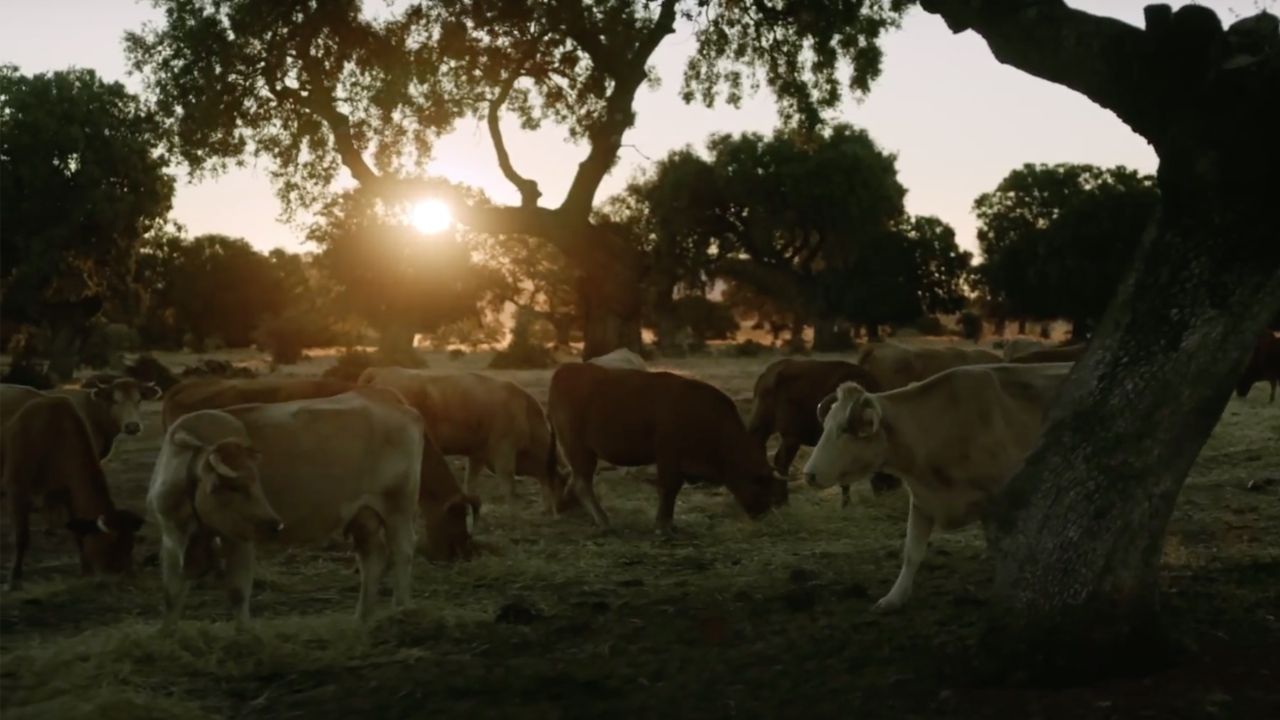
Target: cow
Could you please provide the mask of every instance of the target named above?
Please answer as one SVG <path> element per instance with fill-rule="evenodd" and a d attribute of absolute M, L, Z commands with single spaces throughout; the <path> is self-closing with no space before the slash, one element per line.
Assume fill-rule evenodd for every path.
<path fill-rule="evenodd" d="M 756 380 L 753 392 L 753 406 L 747 425 L 748 431 L 763 452 L 770 436 L 775 433 L 780 434 L 780 443 L 773 457 L 773 468 L 784 477 L 789 475 L 793 461 L 802 446 L 814 446 L 821 435 L 822 427 L 816 411 L 843 382 L 856 382 L 873 392 L 880 390 L 879 382 L 865 369 L 855 364 L 843 361 L 785 358 L 770 363 Z M 879 494 L 899 485 L 895 478 L 881 473 L 872 477 L 872 488 Z M 849 505 L 849 486 L 842 484 L 842 507 Z"/>
<path fill-rule="evenodd" d="M 911 593 L 913 580 L 933 529 L 953 530 L 980 520 L 989 501 L 1002 490 L 1036 443 L 1049 408 L 1073 365 L 1067 363 L 1056 364 L 965 366 L 946 371 L 920 383 L 889 392 L 871 393 L 855 383 L 842 384 L 825 417 L 822 436 L 804 468 L 806 482 L 821 489 L 883 470 L 902 478 L 911 496 L 901 571 L 891 590 L 875 606 L 887 611 L 903 604 Z"/>
<path fill-rule="evenodd" d="M 1043 341 L 1029 338 L 1018 337 L 1011 340 L 1006 343 L 1003 349 L 1003 360 L 1008 363 L 1015 358 L 1029 352 L 1041 349 L 1047 347 Z"/>
<path fill-rule="evenodd" d="M 148 506 L 159 520 L 163 535 L 161 557 L 165 594 L 165 626 L 170 626 L 179 619 L 190 582 L 183 563 L 192 539 L 202 527 L 217 535 L 225 561 L 229 595 L 238 626 L 248 623 L 255 548 L 260 543 L 294 546 L 322 542 L 340 530 L 353 541 L 362 581 L 355 616 L 363 622 L 371 619 L 382 574 L 390 565 L 394 605 L 401 608 L 408 602 L 414 541 L 415 504 L 418 499 L 425 434 L 421 417 L 390 390 L 363 388 L 335 396 L 270 404 L 250 404 L 186 414 L 169 427 L 148 489 Z"/>
<path fill-rule="evenodd" d="M 423 416 L 429 434 L 443 455 L 467 457 L 467 473 L 462 487 L 465 492 L 473 492 L 480 472 L 486 467 L 501 480 L 510 500 L 516 496 L 515 476 L 532 476 L 540 483 L 545 511 L 557 514 L 563 483 L 558 471 L 555 440 L 542 408 L 529 393 L 514 383 L 475 373 L 439 374 L 394 367 L 365 369 L 356 385 L 392 388 Z"/>
<path fill-rule="evenodd" d="M 909 347 L 889 342 L 869 343 L 861 349 L 857 357 L 857 364 L 874 376 L 884 392 L 904 387 L 913 382 L 919 382 L 948 369 L 961 366 L 1000 363 L 1002 358 L 995 353 L 979 347 Z"/>
<path fill-rule="evenodd" d="M 1235 393 L 1241 398 L 1247 397 L 1253 385 L 1262 380 L 1268 381 L 1270 386 L 1270 403 L 1275 401 L 1277 384 L 1280 380 L 1280 339 L 1270 332 L 1264 332 L 1260 337 L 1238 382 Z"/>
<path fill-rule="evenodd" d="M 1018 364 L 1026 364 L 1076 362 L 1084 355 L 1088 345 L 1082 343 L 1056 347 L 1047 347 L 1031 351 L 1015 357 L 1008 362 Z"/>
<path fill-rule="evenodd" d="M 573 474 L 565 494 L 573 493 L 586 506 L 597 526 L 606 529 L 610 523 L 593 490 L 594 473 L 599 459 L 623 467 L 656 464 L 659 499 L 656 522 L 659 533 L 671 532 L 676 498 L 687 477 L 701 478 L 725 486 L 753 519 L 786 502 L 787 482 L 773 473 L 762 449 L 750 437 L 733 401 L 721 391 L 704 382 L 669 373 L 606 368 L 589 363 L 561 365 L 552 375 L 548 407 L 551 422 Z"/>
<path fill-rule="evenodd" d="M 15 385 L 0 385 L 0 420 L 6 421 L 28 403 L 43 396 L 61 396 L 70 399 L 88 426 L 95 455 L 101 460 L 106 460 L 114 448 L 116 438 L 121 434 L 136 436 L 144 429 L 141 414 L 141 402 L 158 399 L 161 395 L 161 389 L 151 383 L 141 383 L 131 378 L 102 376 L 85 382 L 82 387 L 42 391 Z"/>
<path fill-rule="evenodd" d="M 117 508 L 112 500 L 89 428 L 79 408 L 71 397 L 57 395 L 40 395 L 23 403 L 21 408 L 5 420 L 0 437 L 4 457 L 0 469 L 0 486 L 8 500 L 9 522 L 14 537 L 15 557 L 9 575 L 8 588 L 13 591 L 21 588 L 24 559 L 29 546 L 30 514 L 39 504 L 46 512 L 62 509 L 69 518 L 65 526 L 75 536 L 83 574 L 129 574 L 132 570 L 132 553 L 135 535 L 143 524 L 142 518 L 128 510 Z"/>
<path fill-rule="evenodd" d="M 350 383 L 334 380 L 297 378 L 235 379 L 215 377 L 202 377 L 182 381 L 166 395 L 162 413 L 163 425 L 167 428 L 183 415 L 203 409 L 218 409 L 238 404 L 255 403 L 270 403 L 329 397 L 350 391 L 353 387 Z"/>
<path fill-rule="evenodd" d="M 648 366 L 644 359 L 638 354 L 626 348 L 618 348 L 606 354 L 595 357 L 587 361 L 600 366 L 619 369 L 647 370 Z"/>
<path fill-rule="evenodd" d="M 430 560 L 441 561 L 470 558 L 475 551 L 469 527 L 477 523 L 481 504 L 477 498 L 462 492 L 447 463 L 430 436 L 424 439 L 420 503 L 426 526 L 423 550 Z M 244 379 L 202 378 L 182 382 L 168 394 L 164 408 L 164 423 L 167 428 L 187 413 L 201 410 L 220 409 L 246 403 L 270 403 L 330 397 L 351 391 L 355 386 L 344 381 L 328 379 L 265 378 L 248 380 Z"/>

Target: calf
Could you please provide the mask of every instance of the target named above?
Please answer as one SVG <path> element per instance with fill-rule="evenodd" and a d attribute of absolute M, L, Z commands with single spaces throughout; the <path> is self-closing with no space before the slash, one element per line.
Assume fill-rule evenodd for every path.
<path fill-rule="evenodd" d="M 955 530 L 980 519 L 985 506 L 1006 485 L 1037 441 L 1048 409 L 1069 372 L 1070 363 L 1053 364 L 958 367 L 908 387 L 875 395 L 853 382 L 840 385 L 835 402 L 825 415 L 822 436 L 804 469 L 807 482 L 817 487 L 827 487 L 884 470 L 904 479 L 911 501 L 901 571 L 891 590 L 876 604 L 878 609 L 892 609 L 907 601 L 932 529 Z"/>
<path fill-rule="evenodd" d="M 131 378 L 101 375 L 86 381 L 80 389 L 72 388 L 43 392 L 17 385 L 0 385 L 0 419 L 8 420 L 26 404 L 43 396 L 61 396 L 70 399 L 88 427 L 95 455 L 101 460 L 107 459 L 114 448 L 116 438 L 121 434 L 133 436 L 142 432 L 141 402 L 158 399 L 161 394 L 160 388 L 148 383 L 141 383 Z"/>
<path fill-rule="evenodd" d="M 355 615 L 362 621 L 371 618 L 380 579 L 389 562 L 393 584 L 393 601 L 398 608 L 408 602 L 414 537 L 415 503 L 419 495 L 424 429 L 420 416 L 388 390 L 362 389 L 332 397 L 271 404 L 252 404 L 188 414 L 170 426 L 148 490 L 148 505 L 160 520 L 163 534 L 162 565 L 165 588 L 167 626 L 179 619 L 189 582 L 182 564 L 202 526 L 218 536 L 225 556 L 230 596 L 239 626 L 248 622 L 255 545 L 263 541 L 298 546 L 321 542 L 340 530 L 354 541 L 362 582 Z"/>
<path fill-rule="evenodd" d="M 769 364 L 754 385 L 752 412 L 747 424 L 748 430 L 763 452 L 771 434 L 780 434 L 780 443 L 773 457 L 773 467 L 780 474 L 788 476 L 795 457 L 801 447 L 815 445 L 822 434 L 822 426 L 817 414 L 818 406 L 831 397 L 839 385 L 845 382 L 856 382 L 873 392 L 880 389 L 879 382 L 865 369 L 855 364 L 837 360 L 782 359 Z M 872 476 L 872 485 L 876 492 L 883 492 L 900 485 L 897 479 L 881 473 Z M 849 505 L 849 485 L 842 484 L 842 507 Z"/>
<path fill-rule="evenodd" d="M 617 466 L 638 466 L 656 464 L 659 499 L 656 522 L 659 531 L 670 531 L 676 498 L 687 477 L 694 477 L 725 485 L 751 517 L 758 517 L 787 500 L 787 482 L 771 472 L 762 449 L 751 439 L 732 400 L 711 385 L 670 373 L 606 368 L 589 363 L 561 365 L 552 375 L 548 413 L 572 471 L 569 489 L 586 505 L 598 527 L 608 527 L 608 518 L 594 494 L 593 483 L 597 462 L 602 459 Z"/>
<path fill-rule="evenodd" d="M 1268 381 L 1270 386 L 1270 403 L 1275 401 L 1277 384 L 1280 380 L 1280 338 L 1266 331 L 1259 339 L 1237 384 L 1236 393 L 1241 398 L 1247 397 L 1253 385 L 1262 380 Z"/>
<path fill-rule="evenodd" d="M 366 369 L 356 385 L 384 387 L 394 390 L 423 416 L 429 435 L 445 456 L 465 456 L 468 460 L 463 490 L 472 491 L 481 470 L 487 467 L 503 482 L 509 498 L 514 498 L 516 475 L 537 478 L 542 490 L 544 508 L 553 515 L 557 510 L 557 498 L 563 489 L 563 481 L 556 469 L 555 441 L 542 408 L 530 394 L 513 383 L 474 373 L 438 374 L 392 367 Z"/>
<path fill-rule="evenodd" d="M 10 524 L 14 536 L 15 558 L 9 577 L 9 589 L 18 589 L 21 585 L 24 559 L 29 545 L 29 516 L 35 506 L 42 505 L 47 512 L 55 507 L 65 510 L 70 519 L 66 525 L 76 538 L 83 573 L 123 574 L 131 572 L 134 536 L 144 521 L 131 511 L 116 508 L 111 498 L 87 425 L 73 400 L 63 396 L 42 396 L 27 401 L 11 418 L 7 418 L 0 433 L 3 461 L 0 467 L 0 485 L 8 499 Z"/>

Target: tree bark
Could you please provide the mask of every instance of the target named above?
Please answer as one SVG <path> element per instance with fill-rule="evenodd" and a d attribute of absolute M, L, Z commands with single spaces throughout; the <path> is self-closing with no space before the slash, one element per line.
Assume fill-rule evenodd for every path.
<path fill-rule="evenodd" d="M 996 568 L 995 609 L 985 656 L 1041 680 L 1067 681 L 1140 669 L 1161 656 L 1158 578 L 1163 538 L 1179 492 L 1196 457 L 1220 417 L 1258 333 L 1280 305 L 1280 249 L 1271 214 L 1280 177 L 1280 92 L 1280 38 L 1269 20 L 1256 38 L 1227 37 L 1212 10 L 1188 5 L 1173 15 L 1167 6 L 1148 6 L 1146 31 L 1070 8 L 1059 0 L 1026 0 L 978 3 L 967 0 L 921 0 L 925 10 L 941 14 L 954 31 L 973 29 L 983 36 L 999 61 L 1078 91 L 1111 110 L 1153 144 L 1158 155 L 1161 208 L 1141 244 L 1130 271 L 1049 414 L 1042 439 L 988 513 L 986 529 Z"/>
<path fill-rule="evenodd" d="M 379 345 L 378 354 L 382 360 L 405 367 L 416 367 L 422 365 L 422 361 L 415 351 L 414 347 L 415 331 L 397 323 L 386 323 L 379 330 Z"/>

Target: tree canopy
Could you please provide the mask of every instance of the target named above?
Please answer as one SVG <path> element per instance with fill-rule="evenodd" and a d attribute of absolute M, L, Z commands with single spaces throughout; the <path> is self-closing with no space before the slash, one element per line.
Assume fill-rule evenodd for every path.
<path fill-rule="evenodd" d="M 1082 331 L 1099 319 L 1130 266 L 1137 245 L 1156 208 L 1158 197 L 1153 178 L 1123 167 L 1104 168 L 1082 164 L 1028 165 L 1013 170 L 992 192 L 982 194 L 974 203 L 979 222 L 978 241 L 986 259 L 976 273 L 982 287 L 1005 316 L 1035 319 L 1069 318 Z"/>

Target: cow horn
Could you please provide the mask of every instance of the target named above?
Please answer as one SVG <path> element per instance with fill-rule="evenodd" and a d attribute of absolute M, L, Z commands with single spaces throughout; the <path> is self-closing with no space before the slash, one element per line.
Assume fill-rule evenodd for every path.
<path fill-rule="evenodd" d="M 108 526 L 106 522 L 106 515 L 99 515 L 96 522 L 98 528 L 102 533 L 108 534 L 112 532 Z"/>
<path fill-rule="evenodd" d="M 218 475 L 230 478 L 234 478 L 239 477 L 240 473 L 226 465 L 219 456 L 216 450 L 210 453 L 209 458 L 210 464 Z"/>

